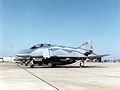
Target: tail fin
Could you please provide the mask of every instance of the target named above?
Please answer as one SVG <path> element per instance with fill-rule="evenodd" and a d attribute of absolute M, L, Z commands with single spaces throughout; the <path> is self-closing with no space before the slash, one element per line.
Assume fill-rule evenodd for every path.
<path fill-rule="evenodd" d="M 93 45 L 92 47 L 93 41 L 87 41 L 81 45 L 80 48 L 81 49 L 85 51 L 84 55 L 88 56 L 88 55 L 93 53 Z"/>

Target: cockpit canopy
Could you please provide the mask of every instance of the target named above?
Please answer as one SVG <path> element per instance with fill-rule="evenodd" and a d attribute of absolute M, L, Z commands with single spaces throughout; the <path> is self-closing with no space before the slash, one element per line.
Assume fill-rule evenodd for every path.
<path fill-rule="evenodd" d="M 35 49 L 39 48 L 48 47 L 52 45 L 50 44 L 38 44 L 33 46 L 29 49 Z"/>

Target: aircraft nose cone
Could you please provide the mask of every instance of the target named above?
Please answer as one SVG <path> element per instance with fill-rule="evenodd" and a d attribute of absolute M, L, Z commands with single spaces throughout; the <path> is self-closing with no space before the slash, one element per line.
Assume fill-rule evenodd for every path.
<path fill-rule="evenodd" d="M 18 56 L 28 56 L 35 50 L 33 49 L 26 49 L 21 51 L 20 51 L 15 55 Z"/>

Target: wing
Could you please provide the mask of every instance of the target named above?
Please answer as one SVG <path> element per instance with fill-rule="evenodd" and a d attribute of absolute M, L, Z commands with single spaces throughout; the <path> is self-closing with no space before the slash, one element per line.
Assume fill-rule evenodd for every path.
<path fill-rule="evenodd" d="M 102 54 L 104 55 L 100 55 L 88 56 L 84 56 L 79 58 L 85 58 L 88 59 L 86 58 L 91 59 L 95 59 L 107 56 L 109 56 L 109 54 Z"/>
<path fill-rule="evenodd" d="M 109 54 L 102 54 L 104 55 L 99 55 L 87 56 L 57 56 L 55 57 L 66 59 L 64 58 L 69 58 L 77 60 L 80 60 L 85 59 L 83 60 L 89 59 L 93 59 L 91 60 L 95 59 L 107 56 L 109 56 Z"/>
<path fill-rule="evenodd" d="M 53 53 L 54 51 L 58 51 L 58 52 L 61 51 L 64 54 L 60 55 L 60 54 L 56 54 L 55 57 L 66 59 L 65 58 L 71 58 L 72 59 L 80 60 L 80 59 L 97 59 L 97 58 L 101 58 L 101 57 L 108 56 L 109 54 L 98 55 L 98 54 L 95 54 L 93 53 L 93 55 L 90 56 L 85 56 L 84 53 L 81 53 L 81 52 L 76 50 L 77 49 L 69 48 L 69 47 L 60 47 L 60 46 L 55 46 L 55 47 L 52 47 L 48 49 L 52 50 Z M 69 54 L 73 52 L 76 52 L 77 54 Z M 54 54 L 53 54 L 53 57 L 54 57 Z M 65 53 L 65 52 L 67 52 Z M 66 54 L 67 53 L 67 54 Z"/>

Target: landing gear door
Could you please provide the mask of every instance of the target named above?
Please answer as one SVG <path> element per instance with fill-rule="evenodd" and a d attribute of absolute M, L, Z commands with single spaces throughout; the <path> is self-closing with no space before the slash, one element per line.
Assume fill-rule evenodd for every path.
<path fill-rule="evenodd" d="M 50 53 L 48 48 L 44 48 L 46 49 L 43 49 L 43 57 L 46 58 L 50 58 Z"/>

